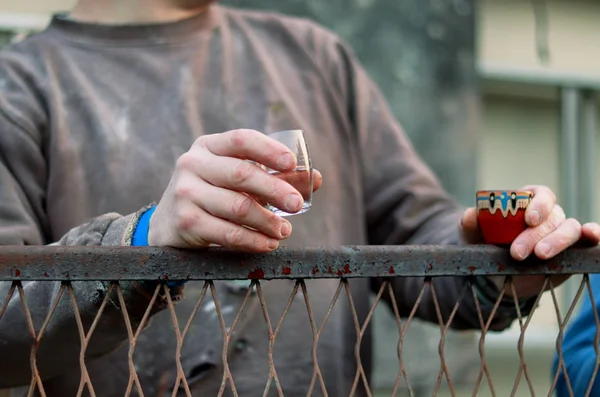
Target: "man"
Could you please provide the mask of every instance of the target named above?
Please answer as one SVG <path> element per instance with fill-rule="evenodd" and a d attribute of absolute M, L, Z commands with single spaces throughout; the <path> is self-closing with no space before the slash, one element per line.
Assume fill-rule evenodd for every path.
<path fill-rule="evenodd" d="M 212 244 L 255 252 L 273 251 L 284 241 L 286 246 L 365 244 L 461 244 L 481 241 L 473 208 L 464 211 L 441 187 L 427 167 L 419 160 L 380 94 L 346 46 L 331 33 L 308 21 L 272 14 L 225 9 L 205 0 L 156 0 L 142 3 L 135 0 L 80 0 L 69 16 L 56 16 L 46 31 L 4 51 L 0 57 L 0 238 L 1 244 L 140 245 L 204 248 Z M 532 254 L 549 259 L 583 238 L 598 244 L 600 226 L 567 219 L 547 187 L 531 187 L 536 195 L 525 215 L 530 226 L 511 246 L 511 254 L 520 260 Z M 78 332 L 69 302 L 63 299 L 38 348 L 37 363 L 47 396 L 75 395 L 80 380 Z M 97 396 L 123 396 L 129 375 L 127 333 L 118 304 L 113 297 L 87 346 L 86 363 Z M 221 382 L 221 331 L 212 305 L 206 304 L 198 313 L 184 343 L 181 362 L 194 396 L 216 395 Z M 295 300 L 275 342 L 275 367 L 287 396 L 305 396 L 312 376 L 312 334 L 303 301 Z M 239 395 L 261 396 L 268 377 L 267 333 L 254 295 L 241 325 L 236 328 L 228 361 Z M 136 343 L 135 367 L 146 395 L 156 395 L 164 384 L 172 388 L 176 377 L 174 333 L 163 296 L 156 304 L 152 321 Z M 354 326 L 347 300 L 340 298 L 320 337 L 318 358 L 329 396 L 347 395 L 356 371 Z M 296 164 L 288 149 L 262 134 L 285 129 L 303 129 L 311 147 L 318 192 L 310 212 L 286 219 L 274 216 L 248 197 L 257 197 L 291 213 L 301 209 L 301 197 L 290 185 L 257 169 L 248 159 L 285 172 Z M 30 380 L 30 340 L 18 297 L 14 297 L 0 323 L 0 361 L 0 386 L 14 388 L 14 395 L 22 396 Z M 24 293 L 38 329 L 59 289 L 59 283 L 26 282 Z M 87 330 L 108 288 L 105 283 L 74 283 L 80 312 Z M 155 287 L 154 283 L 123 283 L 123 291 L 134 328 L 138 325 Z M 335 279 L 307 282 L 315 320 L 321 322 L 337 286 Z M 447 319 L 466 280 L 458 277 L 434 279 L 442 316 Z M 402 315 L 409 314 L 423 285 L 423 279 L 393 279 L 396 302 Z M 192 282 L 171 287 L 180 323 L 184 323 L 195 303 L 203 283 Z M 293 286 L 290 281 L 275 281 L 263 284 L 271 318 L 279 318 Z M 216 284 L 226 323 L 230 326 L 244 296 L 234 284 L 222 282 Z M 359 319 L 362 323 L 369 308 L 368 295 L 382 284 L 380 279 L 351 281 L 351 288 Z M 473 297 L 466 296 L 451 325 L 460 330 L 480 327 Z M 540 278 L 524 278 L 515 283 L 525 314 L 542 285 Z M 500 308 L 491 325 L 495 331 L 507 328 L 517 315 L 508 303 Z M 501 280 L 481 278 L 476 283 L 483 299 L 495 300 Z M 425 293 L 416 314 L 423 319 L 438 322 L 431 292 Z M 370 373 L 370 334 L 363 337 L 363 366 Z M 492 307 L 484 305 L 484 316 L 488 318 Z M 8 292 L 9 284 L 3 284 L 0 294 Z"/>
<path fill-rule="evenodd" d="M 596 335 L 598 331 L 597 319 L 599 315 L 598 310 L 600 306 L 600 274 L 589 275 L 590 291 L 584 290 L 581 304 L 579 311 L 569 323 L 562 340 L 560 352 L 555 352 L 552 365 L 551 380 L 557 379 L 556 392 L 556 397 L 577 396 L 595 396 L 600 395 L 600 382 L 597 372 L 597 346 Z"/>

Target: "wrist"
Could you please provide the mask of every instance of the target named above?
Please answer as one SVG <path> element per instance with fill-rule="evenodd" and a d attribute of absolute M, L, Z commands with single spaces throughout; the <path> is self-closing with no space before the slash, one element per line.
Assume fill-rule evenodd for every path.
<path fill-rule="evenodd" d="M 151 228 L 150 226 L 153 215 L 156 209 L 156 206 L 152 206 L 141 215 L 139 219 L 133 234 L 132 242 L 132 246 L 152 246 L 151 233 Z M 167 285 L 172 288 L 173 287 L 177 287 L 183 285 L 187 281 L 183 280 L 181 281 L 171 281 L 167 282 Z"/>

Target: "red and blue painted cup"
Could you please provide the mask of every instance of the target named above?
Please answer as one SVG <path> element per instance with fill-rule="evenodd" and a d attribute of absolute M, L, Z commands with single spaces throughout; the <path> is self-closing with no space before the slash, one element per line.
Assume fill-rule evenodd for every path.
<path fill-rule="evenodd" d="M 525 219 L 525 212 L 533 196 L 533 192 L 518 190 L 484 190 L 476 192 L 476 209 L 478 222 L 484 238 L 485 242 L 489 244 L 506 245 L 510 245 L 520 233 L 522 233 L 527 227 Z"/>

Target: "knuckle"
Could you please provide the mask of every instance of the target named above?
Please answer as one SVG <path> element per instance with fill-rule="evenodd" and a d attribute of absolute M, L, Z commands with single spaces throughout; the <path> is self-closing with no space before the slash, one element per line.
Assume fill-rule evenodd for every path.
<path fill-rule="evenodd" d="M 249 136 L 248 130 L 238 129 L 234 130 L 230 130 L 228 134 L 229 142 L 232 147 L 239 148 L 244 147 Z"/>
<path fill-rule="evenodd" d="M 560 210 L 556 208 L 555 207 L 552 211 L 550 216 L 547 221 L 547 228 L 551 230 L 553 230 L 559 227 L 565 220 L 565 219 L 564 215 L 562 215 Z"/>
<path fill-rule="evenodd" d="M 195 147 L 206 148 L 207 146 L 207 136 L 205 135 L 199 136 L 201 137 L 196 138 L 192 146 Z"/>
<path fill-rule="evenodd" d="M 179 211 L 176 216 L 176 223 L 177 227 L 180 231 L 184 231 L 186 232 L 192 230 L 195 226 L 197 222 L 197 218 L 187 212 Z"/>
<path fill-rule="evenodd" d="M 564 250 L 574 244 L 577 240 L 569 233 L 561 232 L 563 233 L 558 233 L 545 240 L 547 242 L 551 245 L 555 246 L 560 251 Z"/>
<path fill-rule="evenodd" d="M 181 170 L 192 170 L 195 166 L 196 160 L 194 156 L 189 152 L 186 152 L 178 158 L 176 165 L 176 169 Z"/>
<path fill-rule="evenodd" d="M 257 235 L 254 239 L 253 244 L 255 248 L 261 251 L 270 251 L 276 248 L 271 245 L 269 239 L 263 236 Z"/>
<path fill-rule="evenodd" d="M 236 186 L 240 185 L 244 185 L 248 180 L 252 178 L 256 171 L 256 167 L 250 163 L 246 161 L 241 161 L 235 168 L 231 176 L 231 182 Z"/>
<path fill-rule="evenodd" d="M 544 189 L 543 192 L 544 192 L 543 199 L 543 203 L 548 210 L 549 210 L 553 209 L 556 205 L 556 197 L 553 192 L 549 189 Z"/>
<path fill-rule="evenodd" d="M 271 197 L 280 200 L 284 200 L 288 195 L 293 193 L 294 191 L 293 187 L 286 182 L 275 175 L 269 174 L 270 186 L 269 190 Z"/>
<path fill-rule="evenodd" d="M 227 245 L 232 246 L 237 246 L 241 245 L 244 239 L 244 231 L 240 228 L 233 228 L 226 232 L 225 237 L 225 241 Z"/>
<path fill-rule="evenodd" d="M 269 211 L 268 219 L 267 221 L 270 228 L 273 232 L 277 232 L 282 228 L 283 224 L 284 221 L 278 216 L 272 212 Z"/>
<path fill-rule="evenodd" d="M 183 183 L 179 183 L 175 186 L 174 191 L 174 193 L 173 193 L 176 200 L 183 200 L 190 199 L 193 195 L 193 188 L 188 184 Z"/>
<path fill-rule="evenodd" d="M 253 199 L 247 196 L 242 194 L 238 194 L 234 199 L 231 208 L 231 212 L 234 217 L 242 219 L 246 218 L 249 214 Z"/>
<path fill-rule="evenodd" d="M 578 240 L 581 235 L 581 224 L 575 218 L 570 218 L 559 224 L 559 226 L 555 228 L 550 229 L 547 234 L 542 234 L 540 239 L 547 239 L 561 246 L 568 246 Z"/>
<path fill-rule="evenodd" d="M 566 219 L 566 215 L 563 208 L 559 205 L 555 205 L 554 210 L 556 212 L 557 212 L 560 219 L 564 220 Z"/>

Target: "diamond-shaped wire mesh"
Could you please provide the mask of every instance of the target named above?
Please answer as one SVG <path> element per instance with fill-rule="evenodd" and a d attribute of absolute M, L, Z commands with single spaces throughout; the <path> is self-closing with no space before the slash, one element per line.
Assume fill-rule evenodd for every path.
<path fill-rule="evenodd" d="M 428 311 L 439 327 L 439 366 L 430 368 L 437 373 L 432 395 L 503 395 L 496 386 L 490 366 L 494 359 L 486 351 L 486 342 L 502 305 L 513 303 L 519 335 L 515 349 L 520 360 L 509 395 L 553 395 L 562 372 L 570 395 L 574 395 L 572 381 L 563 360 L 562 342 L 567 324 L 576 312 L 578 302 L 585 292 L 590 297 L 597 327 L 593 349 L 599 357 L 600 323 L 588 274 L 584 275 L 574 300 L 564 315 L 560 312 L 558 294 L 552 277 L 548 274 L 528 314 L 523 313 L 513 278 L 509 274 L 495 302 L 482 302 L 472 277 L 466 276 L 453 302 L 447 302 L 441 276 L 390 272 L 384 278 L 368 269 L 354 279 L 346 266 L 325 273 L 338 275 L 321 281 L 314 269 L 310 276 L 266 281 L 263 274 L 242 282 L 220 281 L 218 273 L 209 279 L 189 282 L 187 290 L 147 278 L 146 282 L 118 281 L 5 281 L 0 276 L 0 291 L 7 291 L 0 301 L 0 330 L 3 321 L 15 321 L 18 310 L 20 324 L 10 324 L 17 332 L 28 333 L 30 342 L 27 349 L 14 349 L 29 357 L 11 357 L 3 354 L 12 350 L 0 337 L 4 362 L 27 363 L 28 376 L 16 376 L 29 381 L 13 385 L 28 396 L 62 396 L 53 377 L 68 372 L 70 380 L 79 379 L 70 388 L 76 396 L 239 396 L 332 395 L 379 396 L 372 386 L 369 343 L 382 343 L 373 339 L 370 329 L 376 308 L 383 304 L 394 315 L 399 337 L 394 348 L 398 358 L 398 372 L 393 387 L 384 395 L 415 395 L 403 350 L 407 331 L 413 319 Z M 527 364 L 525 339 L 545 290 L 551 297 L 559 329 L 555 346 L 560 365 L 550 377 L 550 390 L 540 390 Z M 480 335 L 478 346 L 480 361 L 478 374 L 471 385 L 456 384 L 446 356 L 446 334 L 464 315 L 464 310 L 474 310 Z M 49 351 L 45 344 L 61 343 L 72 356 L 73 369 L 48 368 L 49 357 L 39 357 Z M 409 305 L 400 299 L 398 279 L 420 276 L 419 287 L 412 292 Z M 112 351 L 102 351 L 94 338 L 105 338 L 111 327 L 123 333 L 123 340 L 112 344 Z M 39 285 L 55 285 L 43 310 L 33 305 Z M 334 344 L 344 345 L 347 354 L 340 358 L 343 374 L 330 366 Z M 381 280 L 370 291 L 354 281 L 370 277 Z M 172 329 L 170 335 L 160 334 L 163 341 L 152 330 L 157 322 Z M 199 367 L 190 367 L 189 360 L 204 354 L 211 359 Z M 107 386 L 105 375 L 118 370 L 121 380 Z M 67 331 L 67 325 L 72 328 L 67 334 L 79 336 L 74 340 L 61 340 L 55 336 Z M 98 290 L 93 298 L 81 293 L 92 282 Z M 597 359 L 592 379 L 586 380 L 588 396 L 600 365 Z M 147 351 L 153 343 L 166 347 L 163 351 Z M 290 355 L 285 351 L 297 345 L 305 349 Z M 93 299 L 93 313 L 79 311 L 90 306 Z M 371 303 L 365 304 L 369 291 L 374 297 Z M 284 268 L 292 268 L 295 264 L 284 260 Z M 250 333 L 260 336 L 255 341 L 247 338 Z M 62 323 L 54 317 L 67 318 L 71 321 Z M 195 337 L 201 328 L 206 336 Z M 184 299 L 179 295 L 182 290 L 187 291 Z M 350 320 L 339 325 L 342 317 Z M 310 342 L 303 346 L 302 337 Z M 106 358 L 114 354 L 114 362 Z M 348 383 L 340 387 L 340 379 Z M 364 263 L 365 270 L 373 264 Z"/>

